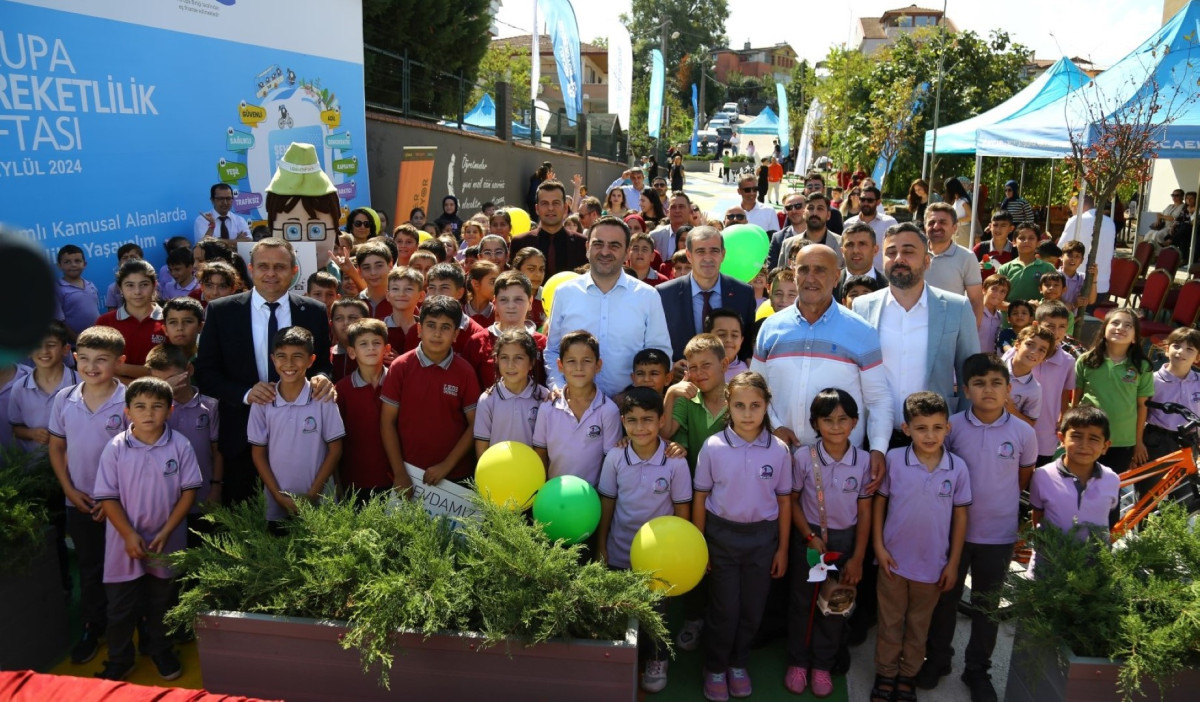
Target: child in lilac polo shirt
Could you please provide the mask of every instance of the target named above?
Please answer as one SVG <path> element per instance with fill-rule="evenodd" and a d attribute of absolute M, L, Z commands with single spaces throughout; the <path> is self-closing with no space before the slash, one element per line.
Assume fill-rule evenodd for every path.
<path fill-rule="evenodd" d="M 333 487 L 329 480 L 341 457 L 344 427 L 336 402 L 314 402 L 306 372 L 315 360 L 312 334 L 306 329 L 294 325 L 279 331 L 273 341 L 271 360 L 279 377 L 274 400 L 270 404 L 252 404 L 247 431 L 247 438 L 252 447 L 252 458 L 263 484 L 267 499 L 266 517 L 273 532 L 280 532 L 282 521 L 296 511 L 295 499 L 318 500 Z"/>
<path fill-rule="evenodd" d="M 1041 386 L 1033 375 L 1033 370 L 1043 363 L 1048 354 L 1055 346 L 1054 333 L 1035 324 L 1031 324 L 1019 333 L 1013 347 L 1005 356 L 1005 362 L 1011 385 L 1010 397 L 1011 401 L 1007 406 L 1008 411 L 1032 427 L 1041 413 L 1042 395 Z"/>
<path fill-rule="evenodd" d="M 164 618 L 173 600 L 172 572 L 161 557 L 186 547 L 184 520 L 203 482 L 193 449 L 186 437 L 166 426 L 173 402 L 171 385 L 160 379 L 147 377 L 132 381 L 124 397 L 130 428 L 110 441 L 101 455 L 95 484 L 94 497 L 102 505 L 107 522 L 103 578 L 108 598 L 108 631 L 109 659 L 99 678 L 121 680 L 131 672 L 135 665 L 134 628 L 140 622 L 139 648 L 153 660 L 161 677 L 171 681 L 183 672 L 179 660 L 171 650 Z"/>
<path fill-rule="evenodd" d="M 658 435 L 664 413 L 662 396 L 651 388 L 633 388 L 623 394 L 620 406 L 622 424 L 630 441 L 625 447 L 612 449 L 605 458 L 600 474 L 598 490 L 601 496 L 601 517 L 597 532 L 597 553 L 610 568 L 630 569 L 630 551 L 632 540 L 639 529 L 653 518 L 670 515 L 689 520 L 692 495 L 690 472 L 685 459 L 666 457 L 666 443 Z M 659 692 L 665 687 L 667 679 L 667 659 L 665 646 L 652 645 L 639 635 L 639 644 L 648 656 L 642 679 L 642 688 L 648 692 Z M 661 609 L 665 615 L 665 599 Z"/>
<path fill-rule="evenodd" d="M 926 648 L 926 661 L 916 678 L 918 686 L 929 689 L 950 671 L 957 611 L 967 573 L 971 574 L 971 633 L 965 656 L 966 665 L 962 679 L 972 691 L 972 699 L 996 698 L 987 673 L 997 634 L 997 623 L 993 614 L 996 598 L 1007 574 L 1018 533 L 1021 491 L 1027 487 L 1037 459 L 1037 440 L 1033 427 L 1006 411 L 1005 405 L 1011 391 L 1008 366 L 993 354 L 976 354 L 966 359 L 962 368 L 966 395 L 971 402 L 970 410 L 953 415 L 946 447 L 953 456 L 970 456 L 967 466 L 973 500 L 967 511 L 966 537 L 954 587 L 940 596 L 932 617 Z"/>
<path fill-rule="evenodd" d="M 533 447 L 547 467 L 547 476 L 574 475 L 584 479 L 594 486 L 598 483 L 601 468 L 605 454 L 613 448 L 621 436 L 620 415 L 615 404 L 598 389 L 594 379 L 600 368 L 599 344 L 595 337 L 585 331 L 575 331 L 564 334 L 560 343 L 559 370 L 563 373 L 565 385 L 562 395 L 542 404 L 538 412 L 533 435 Z"/>
<path fill-rule="evenodd" d="M 98 288 L 90 281 L 82 277 L 87 264 L 85 254 L 81 248 L 72 244 L 67 244 L 59 249 L 57 256 L 58 267 L 64 276 L 57 281 L 56 297 L 63 316 L 62 318 L 72 337 L 76 336 L 85 329 L 94 325 L 100 314 L 100 299 Z"/>
<path fill-rule="evenodd" d="M 187 518 L 187 538 L 189 547 L 200 546 L 201 540 L 196 532 L 207 533 L 212 527 L 202 517 L 201 504 L 219 505 L 221 501 L 221 490 L 224 472 L 223 458 L 217 447 L 219 425 L 216 399 L 199 393 L 190 383 L 192 368 L 188 350 L 178 345 L 163 344 L 153 348 L 147 356 L 145 364 L 152 376 L 168 382 L 177 381 L 173 386 L 173 408 L 167 425 L 186 438 L 194 450 L 202 478 L 202 482 Z"/>
<path fill-rule="evenodd" d="M 965 460 L 942 447 L 950 427 L 948 405 L 937 393 L 922 391 L 906 397 L 903 407 L 904 423 L 901 429 L 914 440 L 912 446 L 894 449 L 887 453 L 887 472 L 874 500 L 872 524 L 873 540 L 879 566 L 878 589 L 879 626 L 876 649 L 876 677 L 872 697 L 888 697 L 891 692 L 906 693 L 915 691 L 917 674 L 924 659 L 926 639 L 933 611 L 941 592 L 955 585 L 966 531 L 967 510 L 973 496 Z"/>
<path fill-rule="evenodd" d="M 532 375 L 540 356 L 536 341 L 527 330 L 502 331 L 494 345 L 495 368 L 498 378 L 495 384 L 483 392 L 477 404 L 475 421 L 473 429 L 477 455 L 481 456 L 491 445 L 506 441 L 514 441 L 531 446 L 540 407 L 549 394 L 548 390 L 534 381 Z"/>
<path fill-rule="evenodd" d="M 978 334 L 981 351 L 985 353 L 995 353 L 997 348 L 997 336 L 1004 323 L 1002 307 L 1010 289 L 1008 279 L 997 273 L 993 273 L 986 278 L 983 283 L 984 294 L 983 305 L 983 314 L 978 329 Z"/>
<path fill-rule="evenodd" d="M 814 696 L 825 697 L 833 692 L 831 672 L 848 623 L 846 616 L 822 614 L 812 606 L 821 584 L 808 583 L 805 573 L 808 549 L 838 552 L 836 579 L 846 585 L 857 585 L 861 578 L 864 558 L 870 539 L 871 493 L 866 489 L 870 481 L 870 453 L 852 445 L 849 438 L 859 419 L 858 405 L 850 394 L 838 388 L 826 388 L 815 396 L 810 406 L 809 422 L 821 438 L 815 445 L 798 449 L 794 456 L 792 510 L 792 523 L 796 533 L 791 541 L 790 559 L 793 569 L 788 615 L 788 669 L 785 674 L 785 687 L 794 694 L 803 694 L 809 683 L 809 667 Z M 822 496 L 825 521 L 823 525 L 819 492 Z"/>
<path fill-rule="evenodd" d="M 32 372 L 22 375 L 22 380 L 14 384 L 8 409 L 7 419 L 23 451 L 44 455 L 49 441 L 48 424 L 54 397 L 60 390 L 79 384 L 80 378 L 76 371 L 66 366 L 64 361 L 70 353 L 68 328 L 61 322 L 52 321 L 40 347 L 31 354 L 34 365 Z"/>
<path fill-rule="evenodd" d="M 1097 533 L 1106 543 L 1112 522 L 1112 512 L 1118 504 L 1120 479 L 1117 473 L 1097 462 L 1110 445 L 1109 421 L 1102 409 L 1081 405 L 1068 411 L 1062 421 L 1059 436 L 1064 448 L 1064 455 L 1050 464 L 1041 466 L 1034 472 L 1029 489 L 1033 523 L 1038 526 L 1046 524 L 1067 532 L 1077 527 L 1080 540 L 1086 540 L 1091 533 Z"/>
<path fill-rule="evenodd" d="M 1200 331 L 1189 327 L 1182 327 L 1171 332 L 1166 340 L 1168 362 L 1154 373 L 1154 394 L 1151 400 L 1156 403 L 1174 403 L 1182 405 L 1195 413 L 1200 415 L 1200 375 L 1192 368 L 1200 352 Z M 1153 460 L 1179 449 L 1179 445 L 1175 438 L 1175 433 L 1187 420 L 1182 416 L 1151 407 L 1148 413 L 1148 423 L 1144 433 L 1149 459 Z M 1136 483 L 1140 493 L 1149 487 L 1149 480 Z"/>
<path fill-rule="evenodd" d="M 1042 363 L 1033 368 L 1033 376 L 1040 384 L 1042 401 L 1034 427 L 1038 442 L 1038 456 L 1037 465 L 1043 465 L 1052 461 L 1058 447 L 1058 424 L 1064 409 L 1069 406 L 1070 394 L 1075 390 L 1075 359 L 1063 347 L 1071 314 L 1066 305 L 1058 301 L 1040 304 L 1035 311 L 1035 319 L 1039 327 L 1046 329 L 1054 335 L 1055 343 Z"/>
<path fill-rule="evenodd" d="M 98 649 L 98 639 L 105 631 L 107 604 L 103 583 L 105 532 L 100 506 L 92 498 L 100 456 L 108 442 L 125 430 L 127 425 L 124 410 L 125 386 L 115 379 L 117 366 L 124 362 L 124 337 L 112 327 L 96 326 L 83 331 L 77 338 L 75 356 L 77 370 L 83 382 L 55 394 L 48 423 L 50 463 L 67 499 L 66 531 L 74 543 L 80 574 L 80 596 L 84 633 L 71 652 L 72 663 L 80 664 L 92 660 Z"/>
<path fill-rule="evenodd" d="M 786 445 L 770 433 L 767 409 L 771 396 L 762 374 L 745 371 L 726 385 L 728 427 L 705 440 L 698 457 L 693 483 L 695 493 L 692 521 L 704 534 L 709 547 L 708 605 L 704 626 L 704 694 L 707 699 L 750 696 L 752 689 L 747 669 L 750 645 L 761 621 L 771 579 L 782 577 L 786 572 L 790 526 L 790 495 L 792 487 L 792 458 Z"/>

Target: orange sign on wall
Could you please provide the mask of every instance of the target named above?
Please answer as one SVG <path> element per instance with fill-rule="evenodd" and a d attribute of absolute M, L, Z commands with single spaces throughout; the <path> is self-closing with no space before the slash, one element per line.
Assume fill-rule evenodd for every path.
<path fill-rule="evenodd" d="M 437 147 L 404 147 L 400 171 L 395 210 L 395 218 L 397 222 L 407 221 L 411 210 L 418 207 L 428 213 L 430 193 Z"/>

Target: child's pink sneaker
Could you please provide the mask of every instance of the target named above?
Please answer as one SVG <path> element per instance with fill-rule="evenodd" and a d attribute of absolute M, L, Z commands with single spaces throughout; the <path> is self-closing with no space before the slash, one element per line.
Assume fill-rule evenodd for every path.
<path fill-rule="evenodd" d="M 789 666 L 785 675 L 785 686 L 791 693 L 799 695 L 804 693 L 808 685 L 808 669 L 796 666 Z"/>
<path fill-rule="evenodd" d="M 815 697 L 822 698 L 830 696 L 834 690 L 834 686 L 830 672 L 821 670 L 814 669 L 812 672 L 812 692 Z"/>
<path fill-rule="evenodd" d="M 729 689 L 725 673 L 706 673 L 703 691 L 705 699 L 711 702 L 727 702 L 729 699 Z"/>
<path fill-rule="evenodd" d="M 730 697 L 741 698 L 749 697 L 752 693 L 752 689 L 751 680 L 745 668 L 730 668 L 728 672 L 728 685 Z"/>

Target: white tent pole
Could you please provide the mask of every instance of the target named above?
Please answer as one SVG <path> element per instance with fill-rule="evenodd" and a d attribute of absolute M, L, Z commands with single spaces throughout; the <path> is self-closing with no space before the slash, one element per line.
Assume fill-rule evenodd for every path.
<path fill-rule="evenodd" d="M 1019 187 L 1021 192 L 1024 193 L 1024 185 L 1025 173 L 1026 161 L 1022 158 L 1021 165 L 1020 178 Z"/>
<path fill-rule="evenodd" d="M 929 153 L 925 152 L 923 155 L 922 163 L 921 180 L 928 180 Z"/>
<path fill-rule="evenodd" d="M 980 183 L 982 164 L 982 156 L 978 151 L 976 152 L 971 205 L 971 224 L 968 248 L 973 248 L 977 238 L 976 232 L 979 220 L 977 211 L 980 188 Z"/>
<path fill-rule="evenodd" d="M 1075 214 L 1075 227 L 1072 233 L 1074 239 L 1084 241 L 1079 238 L 1080 228 L 1082 227 L 1081 216 L 1083 212 L 1084 200 L 1087 193 L 1087 187 L 1086 180 L 1081 179 L 1081 187 L 1078 195 L 1077 208 Z M 1090 236 L 1086 244 L 1090 250 Z M 1100 210 L 1100 215 L 1104 214 Z"/>
<path fill-rule="evenodd" d="M 1192 262 L 1195 258 L 1196 246 L 1198 223 L 1200 223 L 1200 217 L 1197 212 L 1192 212 L 1191 240 L 1188 251 L 1188 259 L 1183 262 L 1188 271 L 1188 276 L 1191 276 L 1190 268 Z M 1197 184 L 1197 192 L 1200 193 L 1200 183 Z M 1144 210 L 1141 201 L 1139 201 L 1139 208 Z M 1136 231 L 1134 239 L 1136 242 Z"/>

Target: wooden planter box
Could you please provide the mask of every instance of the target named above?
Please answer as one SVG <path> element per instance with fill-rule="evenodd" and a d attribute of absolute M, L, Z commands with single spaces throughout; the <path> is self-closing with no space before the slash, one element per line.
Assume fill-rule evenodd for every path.
<path fill-rule="evenodd" d="M 62 657 L 70 645 L 68 623 L 67 597 L 62 588 L 54 529 L 48 528 L 45 533 L 44 548 L 25 573 L 0 578 L 0 642 L 0 670 L 45 670 Z"/>
<path fill-rule="evenodd" d="M 1093 702 L 1122 700 L 1118 685 L 1119 662 L 1109 659 L 1076 656 L 1069 651 L 1064 652 L 1065 664 L 1052 650 L 1023 647 L 1018 637 L 1013 653 L 1004 699 L 1008 702 Z M 1161 698 L 1158 686 L 1148 681 L 1143 684 L 1144 699 L 1171 702 L 1192 702 L 1197 699 L 1200 689 L 1200 670 L 1185 670 L 1177 676 L 1176 683 Z"/>
<path fill-rule="evenodd" d="M 701 172 L 706 173 L 713 172 L 713 167 L 714 163 L 719 168 L 721 164 L 720 160 L 711 161 L 683 160 L 683 164 L 685 172 Z"/>
<path fill-rule="evenodd" d="M 633 700 L 637 693 L 637 629 L 633 624 L 622 641 L 560 640 L 526 647 L 518 643 L 483 647 L 481 636 L 469 633 L 440 633 L 428 636 L 403 631 L 398 635 L 393 666 L 389 672 L 390 690 L 381 685 L 377 671 L 363 672 L 357 650 L 341 648 L 340 640 L 348 630 L 343 622 L 220 611 L 202 615 L 196 625 L 203 686 L 210 692 L 285 699 L 289 701 L 343 699 L 366 700 L 461 699 L 480 695 L 489 700 L 572 700 Z"/>

